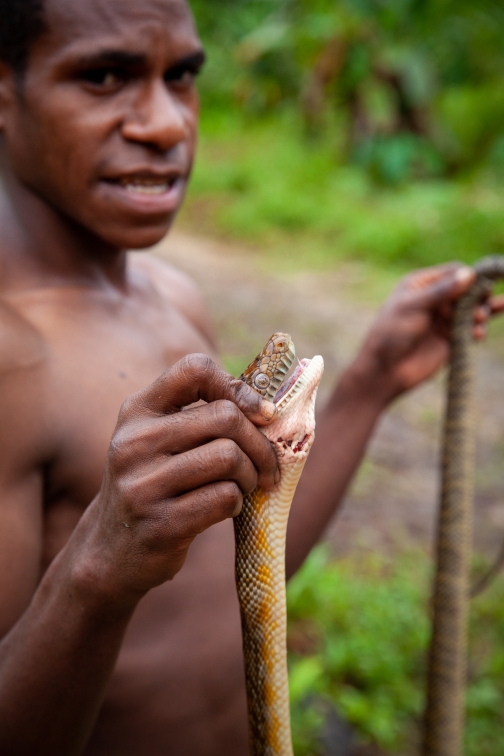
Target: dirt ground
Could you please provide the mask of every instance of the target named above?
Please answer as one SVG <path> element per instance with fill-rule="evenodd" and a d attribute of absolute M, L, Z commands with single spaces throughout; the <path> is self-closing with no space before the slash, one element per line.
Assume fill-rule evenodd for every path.
<path fill-rule="evenodd" d="M 208 303 L 223 358 L 229 370 L 238 375 L 273 331 L 291 332 L 299 356 L 324 355 L 326 370 L 318 402 L 320 412 L 336 379 L 355 353 L 377 309 L 369 300 L 359 267 L 348 262 L 333 270 L 280 273 L 277 264 L 274 272 L 269 272 L 263 255 L 236 245 L 175 231 L 155 251 L 189 274 L 200 286 Z M 395 403 L 383 418 L 370 445 L 367 456 L 339 513 L 325 534 L 338 555 L 357 548 L 390 550 L 414 547 L 430 548 L 437 504 L 440 421 L 443 405 L 444 380 L 440 377 Z M 503 389 L 504 367 L 504 338 L 502 330 L 479 349 L 478 376 L 478 435 L 476 512 L 474 532 L 475 548 L 492 560 L 504 539 L 504 402 Z"/>

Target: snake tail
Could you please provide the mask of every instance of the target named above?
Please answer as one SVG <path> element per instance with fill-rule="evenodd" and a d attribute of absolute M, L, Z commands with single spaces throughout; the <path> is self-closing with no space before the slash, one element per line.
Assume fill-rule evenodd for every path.
<path fill-rule="evenodd" d="M 294 361 L 294 349 L 290 337 L 285 334 L 275 334 L 244 374 L 247 384 L 254 385 L 259 364 L 274 372 L 275 362 L 282 378 L 274 375 L 271 382 L 277 389 L 267 397 L 276 400 L 277 416 L 273 423 L 261 430 L 275 447 L 280 469 L 280 481 L 272 491 L 265 491 L 258 487 L 244 499 L 242 511 L 234 520 L 236 548 L 235 572 L 241 615 L 251 751 L 251 756 L 292 756 L 287 666 L 286 631 L 285 542 L 290 507 L 296 487 L 314 437 L 314 406 L 317 389 L 323 370 L 323 361 L 321 357 L 301 361 L 290 378 L 280 384 L 288 369 L 285 363 Z M 281 355 L 276 359 L 263 360 L 265 351 L 268 358 L 276 354 Z"/>
<path fill-rule="evenodd" d="M 442 481 L 437 546 L 437 563 L 433 595 L 433 623 L 428 665 L 427 698 L 424 722 L 422 756 L 460 756 L 462 749 L 467 643 L 467 619 L 468 615 L 474 467 L 474 366 L 472 328 L 474 307 L 490 292 L 493 279 L 504 278 L 504 256 L 483 259 L 475 266 L 476 279 L 471 289 L 459 299 L 454 312 L 451 340 L 451 354 L 448 381 L 448 398 L 445 416 L 442 461 Z"/>

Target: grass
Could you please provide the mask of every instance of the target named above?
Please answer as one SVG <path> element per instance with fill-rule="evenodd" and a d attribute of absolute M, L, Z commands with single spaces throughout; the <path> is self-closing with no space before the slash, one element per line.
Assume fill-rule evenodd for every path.
<path fill-rule="evenodd" d="M 296 756 L 314 756 L 320 752 L 320 733 L 325 703 L 329 703 L 353 726 L 360 742 L 374 744 L 388 753 L 410 755 L 416 752 L 424 700 L 425 663 L 429 636 L 428 609 L 431 563 L 423 553 L 405 553 L 392 560 L 378 555 L 354 556 L 332 562 L 323 548 L 319 547 L 311 555 L 288 589 L 291 705 Z M 504 701 L 504 578 L 500 577 L 471 604 L 469 670 L 466 706 L 465 756 L 498 756 L 504 752 L 504 726 L 502 722 Z"/>
<path fill-rule="evenodd" d="M 238 240 L 264 252 L 270 266 L 288 263 L 292 267 L 322 267 L 346 260 L 356 260 L 374 268 L 391 271 L 398 275 L 405 270 L 455 259 L 470 263 L 483 255 L 504 253 L 504 187 L 489 170 L 459 181 L 435 180 L 391 186 L 379 186 L 359 167 L 342 164 L 336 126 L 334 136 L 311 142 L 305 138 L 294 115 L 286 111 L 261 120 L 247 119 L 238 111 L 208 110 L 203 116 L 200 149 L 183 221 L 193 229 Z"/>

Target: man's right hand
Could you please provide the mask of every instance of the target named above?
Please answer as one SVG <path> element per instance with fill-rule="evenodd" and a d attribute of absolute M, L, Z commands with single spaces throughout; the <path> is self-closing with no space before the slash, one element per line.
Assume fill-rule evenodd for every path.
<path fill-rule="evenodd" d="M 232 378 L 205 355 L 193 354 L 182 359 L 156 381 L 124 402 L 110 447 L 100 493 L 85 512 L 68 545 L 86 582 L 101 594 L 134 603 L 149 589 L 173 577 L 182 567 L 190 544 L 197 535 L 212 525 L 239 513 L 244 496 L 259 484 L 268 490 L 278 479 L 277 461 L 272 446 L 256 426 L 266 424 L 275 416 L 275 407 L 240 380 Z M 201 399 L 208 403 L 183 409 Z"/>

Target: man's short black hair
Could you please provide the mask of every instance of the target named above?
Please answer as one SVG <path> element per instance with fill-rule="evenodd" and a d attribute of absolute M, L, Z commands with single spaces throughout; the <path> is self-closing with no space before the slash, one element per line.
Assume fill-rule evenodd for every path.
<path fill-rule="evenodd" d="M 16 73 L 22 74 L 26 67 L 31 47 L 34 42 L 45 29 L 43 14 L 43 0 L 0 0 L 0 59 L 9 64 Z"/>

